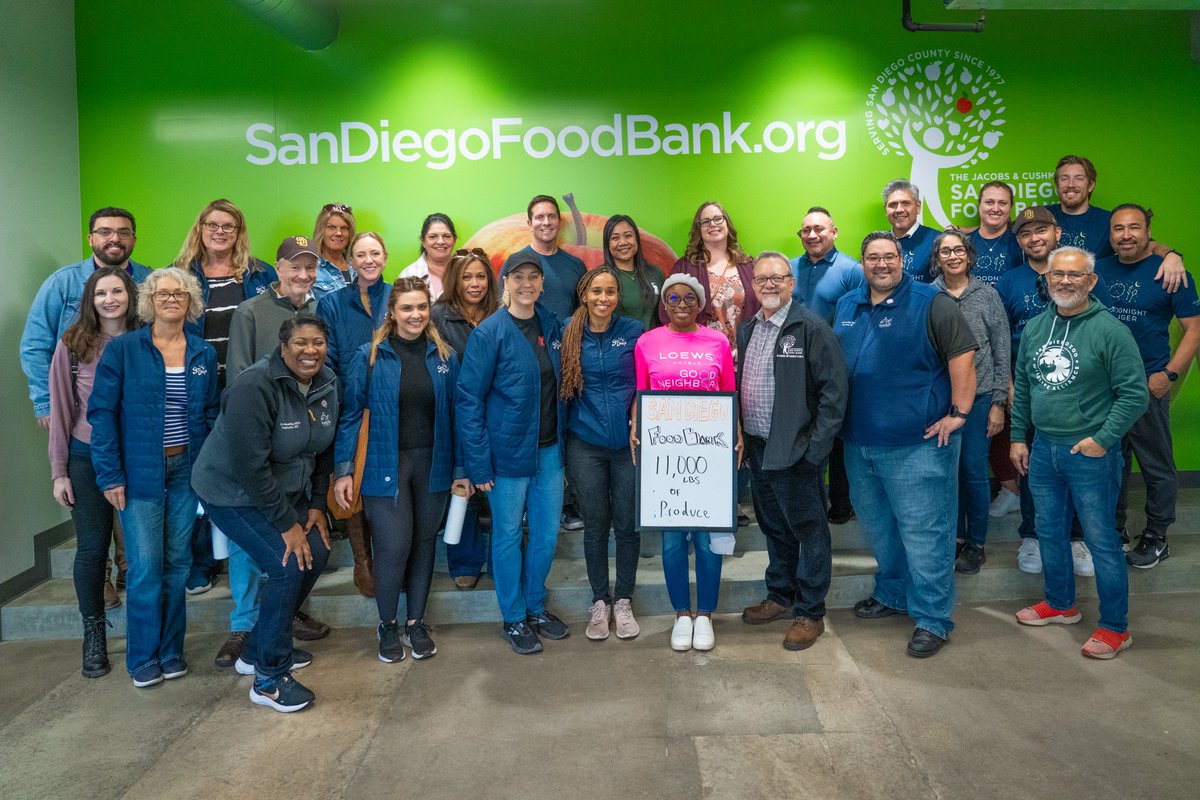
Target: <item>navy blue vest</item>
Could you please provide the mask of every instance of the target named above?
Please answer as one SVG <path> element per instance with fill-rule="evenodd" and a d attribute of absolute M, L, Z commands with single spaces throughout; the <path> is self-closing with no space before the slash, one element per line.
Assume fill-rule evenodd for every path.
<path fill-rule="evenodd" d="M 838 303 L 834 327 L 846 360 L 850 387 L 846 418 L 841 437 L 849 444 L 877 446 L 909 446 L 923 443 L 926 429 L 948 412 L 951 402 L 951 386 L 947 367 L 929 341 L 927 324 L 930 304 L 940 290 L 905 275 L 892 294 L 876 306 L 870 304 L 869 287 L 865 286 L 844 296 Z"/>

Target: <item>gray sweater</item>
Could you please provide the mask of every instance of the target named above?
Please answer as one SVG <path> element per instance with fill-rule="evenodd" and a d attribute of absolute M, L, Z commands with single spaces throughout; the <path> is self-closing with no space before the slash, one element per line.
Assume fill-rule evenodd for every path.
<path fill-rule="evenodd" d="M 1010 332 L 1006 312 L 1003 303 L 995 289 L 972 276 L 960 297 L 954 298 L 958 303 L 980 347 L 975 355 L 977 395 L 991 394 L 993 404 L 1007 404 L 1009 389 L 1010 361 Z M 944 278 L 940 276 L 933 282 L 939 289 L 946 290 Z"/>
<path fill-rule="evenodd" d="M 283 322 L 301 313 L 316 314 L 317 300 L 310 294 L 307 302 L 299 309 L 295 308 L 289 299 L 278 294 L 278 284 L 272 284 L 271 288 L 239 304 L 231 317 L 226 363 L 227 384 L 232 384 L 235 377 L 252 364 L 279 349 L 279 330 Z"/>

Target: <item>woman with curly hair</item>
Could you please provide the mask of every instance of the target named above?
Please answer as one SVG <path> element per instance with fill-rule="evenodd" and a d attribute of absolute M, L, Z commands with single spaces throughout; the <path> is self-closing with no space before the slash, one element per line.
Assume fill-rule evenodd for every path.
<path fill-rule="evenodd" d="M 579 307 L 562 330 L 560 396 L 568 405 L 565 440 L 566 466 L 584 523 L 584 549 L 586 566 L 593 597 L 586 634 L 589 639 L 602 640 L 609 636 L 610 616 L 615 620 L 618 639 L 635 638 L 640 630 L 632 611 L 631 601 L 640 552 L 640 536 L 634 529 L 633 503 L 635 470 L 628 444 L 630 415 L 636 384 L 634 360 L 635 346 L 644 329 L 641 322 L 618 314 L 621 299 L 619 277 L 611 268 L 601 266 L 585 274 L 576 285 Z M 610 524 L 616 537 L 616 591 L 609 584 L 608 545 Z"/>

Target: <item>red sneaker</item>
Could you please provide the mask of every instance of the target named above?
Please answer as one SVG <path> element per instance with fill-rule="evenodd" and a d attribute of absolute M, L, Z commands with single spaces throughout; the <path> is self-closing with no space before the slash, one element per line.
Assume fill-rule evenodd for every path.
<path fill-rule="evenodd" d="M 1052 623 L 1067 624 L 1073 624 L 1081 621 L 1081 615 L 1076 606 L 1066 610 L 1058 610 L 1051 607 L 1044 601 L 1035 605 L 1022 609 L 1015 614 L 1016 620 L 1023 625 L 1034 626 L 1044 626 Z"/>
<path fill-rule="evenodd" d="M 1120 652 L 1130 647 L 1133 639 L 1129 633 L 1119 633 L 1103 628 L 1098 628 L 1080 650 L 1084 656 L 1097 659 L 1112 659 Z"/>

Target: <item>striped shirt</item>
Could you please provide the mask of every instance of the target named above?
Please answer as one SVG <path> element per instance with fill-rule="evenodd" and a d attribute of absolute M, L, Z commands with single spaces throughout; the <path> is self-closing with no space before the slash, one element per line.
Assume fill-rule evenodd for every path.
<path fill-rule="evenodd" d="M 189 443 L 187 414 L 188 410 L 185 367 L 165 368 L 166 387 L 163 448 L 185 445 Z"/>
<path fill-rule="evenodd" d="M 780 331 L 785 323 L 792 300 L 790 300 L 769 317 L 765 319 L 761 308 L 755 316 L 756 322 L 745 352 L 741 354 L 741 390 L 740 394 L 744 431 L 750 435 L 765 439 L 770 434 L 775 388 L 774 363 L 774 349 Z"/>
<path fill-rule="evenodd" d="M 219 387 L 223 388 L 225 384 L 225 367 L 231 319 L 236 308 L 244 299 L 243 285 L 232 276 L 225 277 L 208 278 L 209 293 L 207 305 L 204 311 L 204 337 L 216 350 L 218 358 L 218 375 Z"/>

